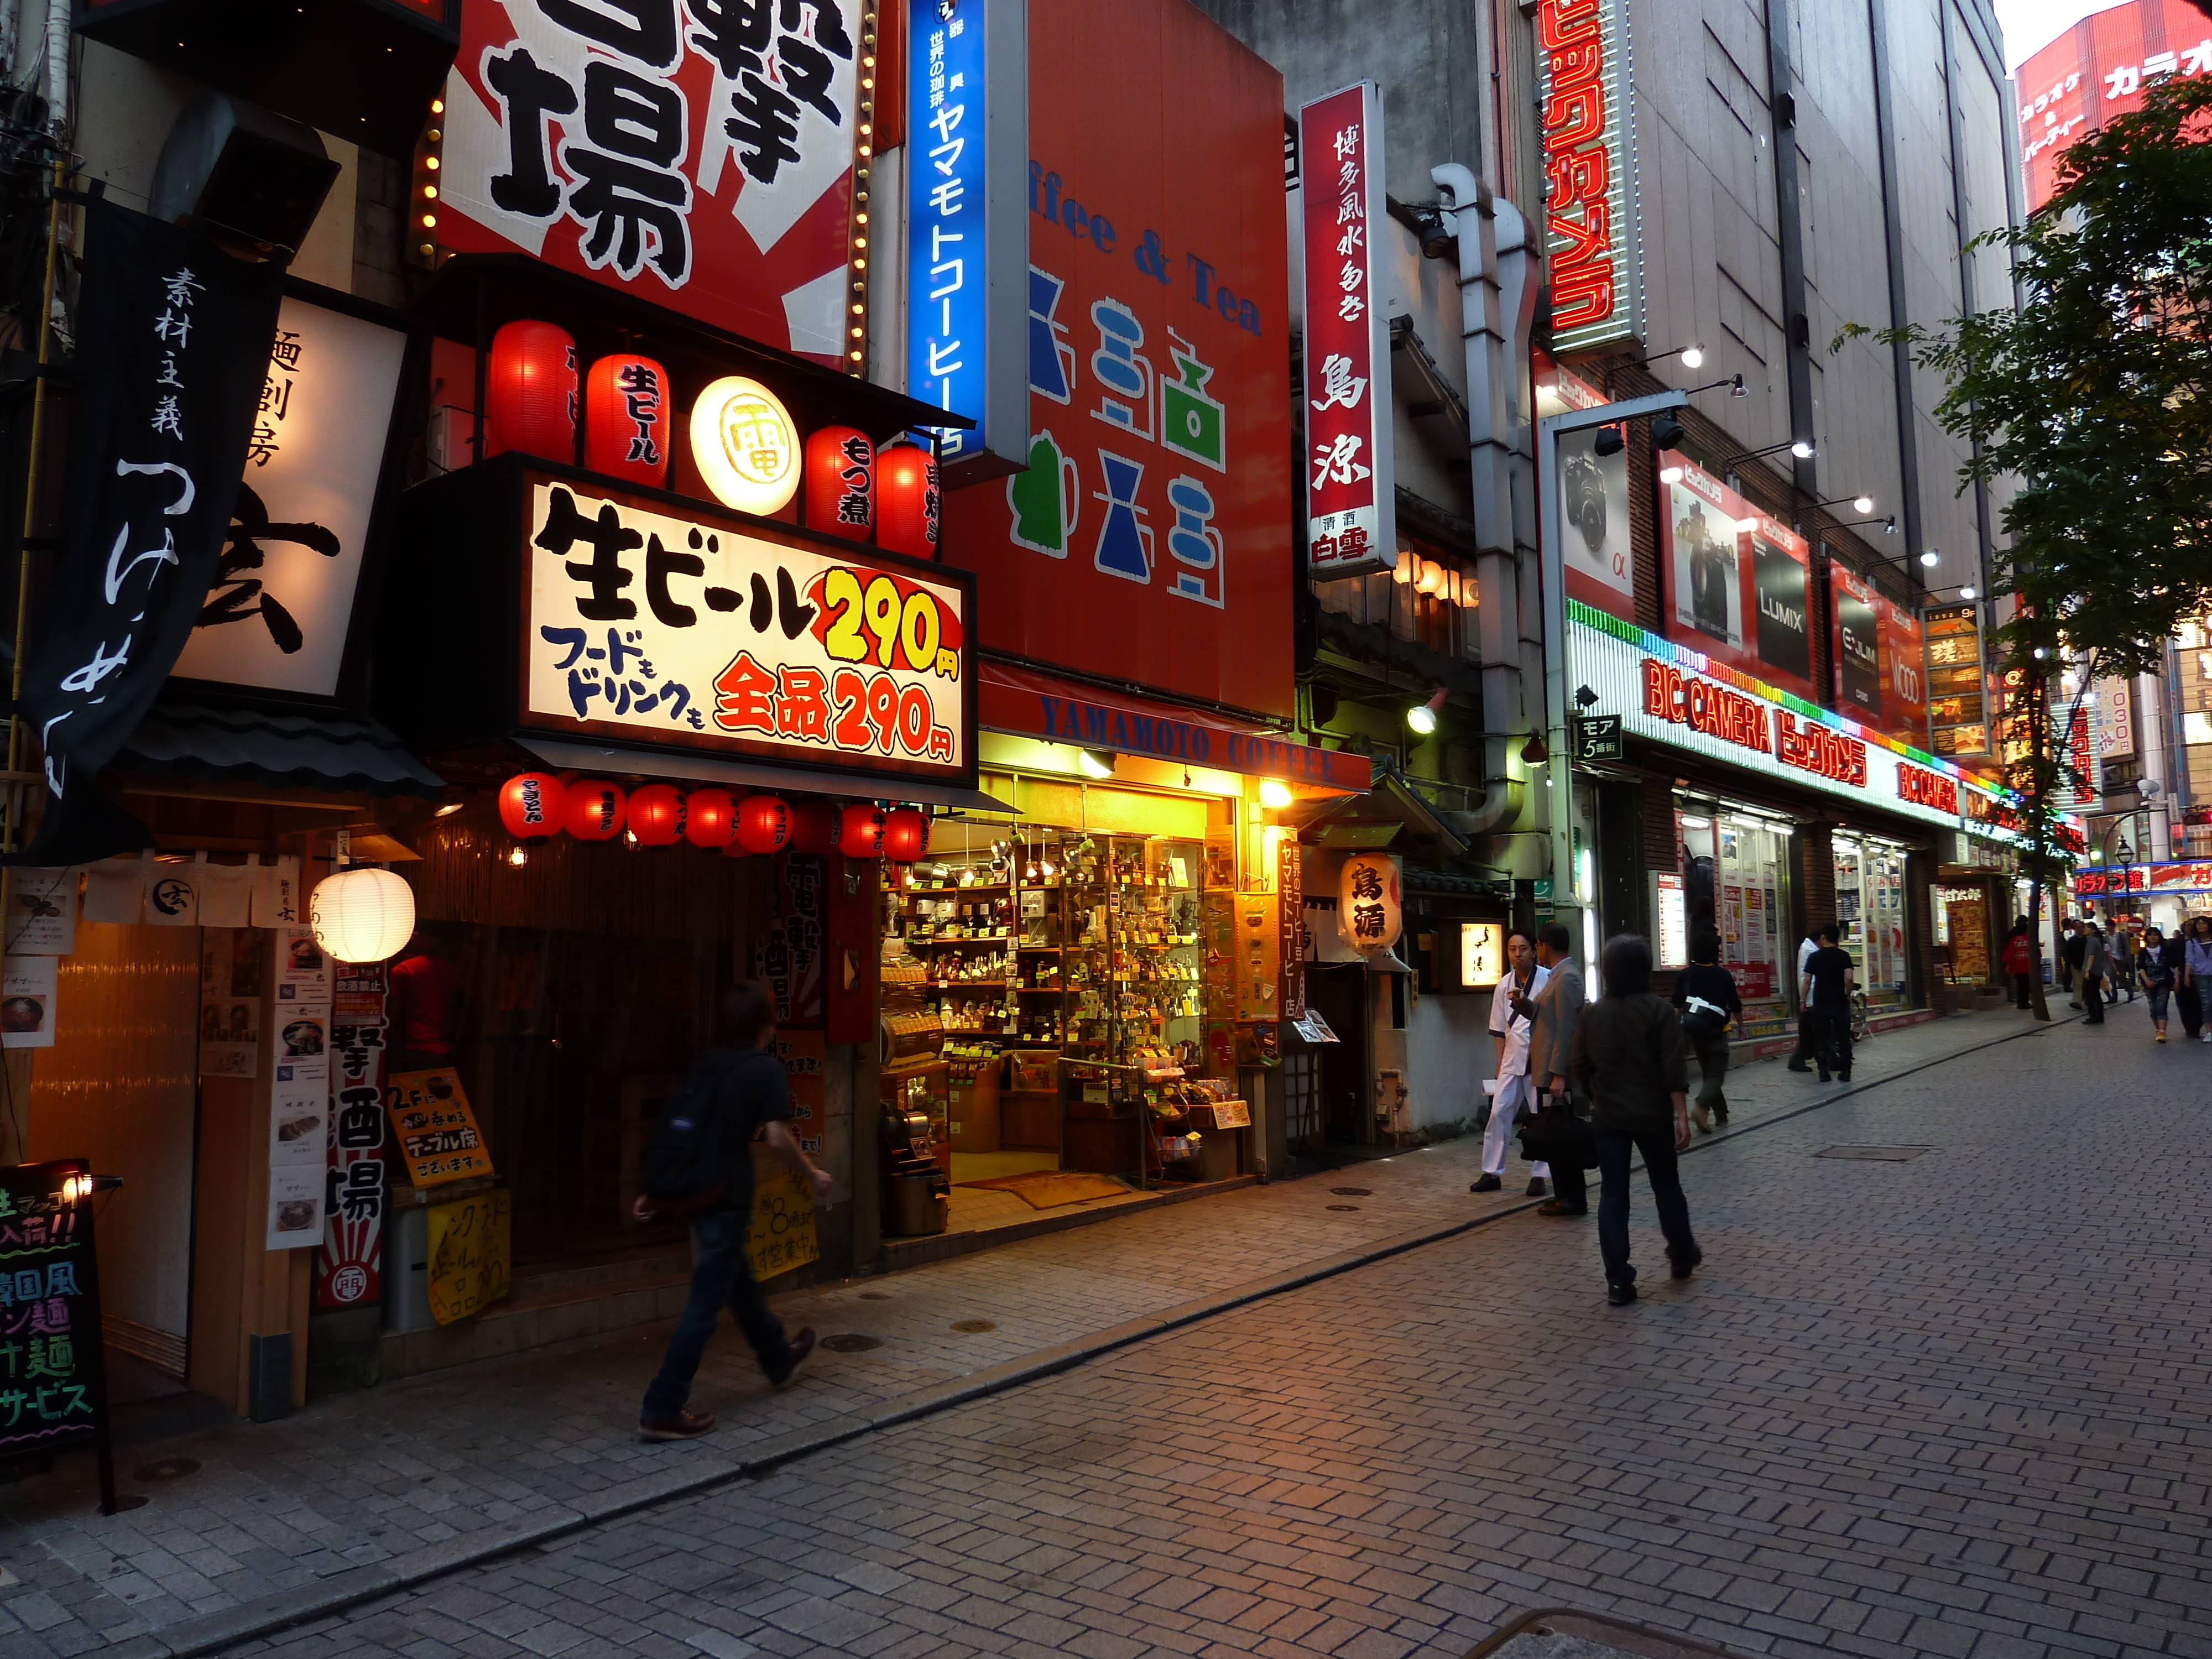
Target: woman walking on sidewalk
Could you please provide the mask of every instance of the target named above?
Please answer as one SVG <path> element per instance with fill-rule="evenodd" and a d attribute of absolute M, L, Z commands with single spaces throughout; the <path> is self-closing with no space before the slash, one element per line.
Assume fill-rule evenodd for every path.
<path fill-rule="evenodd" d="M 2015 1008 L 2025 1011 L 2032 1007 L 2031 978 L 2034 967 L 2034 955 L 2029 921 L 2025 915 L 2017 919 L 2004 944 L 2002 966 L 2012 982 Z"/>
<path fill-rule="evenodd" d="M 2188 1039 L 2212 1042 L 2212 1029 L 2205 1029 L 2204 998 L 2208 988 L 2212 988 L 2212 919 L 2199 915 L 2187 920 L 2181 935 L 2183 951 L 2175 997 Z"/>
<path fill-rule="evenodd" d="M 2109 955 L 2104 933 L 2094 922 L 2084 922 L 2080 935 L 2083 945 L 2080 964 L 2081 1005 L 2086 1010 L 2084 1024 L 2105 1024 L 2104 981 L 2109 968 Z"/>
<path fill-rule="evenodd" d="M 2150 1016 L 2154 1026 L 2154 1042 L 2161 1043 L 2168 1042 L 2167 1018 L 2169 999 L 2179 977 L 2173 953 L 2169 951 L 2160 929 L 2154 926 L 2146 929 L 2143 950 L 2141 954 L 2138 976 L 2147 998 Z"/>
<path fill-rule="evenodd" d="M 1639 1152 L 1644 1158 L 1675 1279 L 1688 1279 L 1701 1261 L 1677 1171 L 1676 1155 L 1692 1139 L 1686 1101 L 1686 1047 L 1681 1024 L 1671 1004 L 1650 992 L 1651 947 L 1641 936 L 1620 935 L 1607 943 L 1602 957 L 1603 996 L 1583 1012 L 1574 1041 L 1573 1073 L 1577 1083 L 1590 1103 L 1602 1182 L 1599 1221 L 1599 1239 L 1611 1306 L 1625 1306 L 1637 1299 L 1636 1271 L 1629 1257 L 1630 1163 Z"/>
<path fill-rule="evenodd" d="M 1717 932 L 1708 929 L 1701 931 L 1690 947 L 1691 965 L 1678 976 L 1672 1001 L 1680 1015 L 1686 1036 L 1700 1066 L 1701 1081 L 1692 1117 L 1699 1133 L 1711 1133 L 1716 1121 L 1725 1126 L 1729 1114 L 1723 1085 L 1731 1057 L 1727 1031 L 1741 1017 L 1742 1001 L 1732 973 L 1717 964 L 1721 940 Z"/>

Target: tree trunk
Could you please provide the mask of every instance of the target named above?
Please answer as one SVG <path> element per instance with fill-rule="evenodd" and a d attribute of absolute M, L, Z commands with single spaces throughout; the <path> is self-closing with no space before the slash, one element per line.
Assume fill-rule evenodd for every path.
<path fill-rule="evenodd" d="M 2030 919 L 2032 951 L 2030 978 L 2033 1013 L 2038 1022 L 2049 1023 L 2052 1018 L 2046 1000 L 2040 946 L 2041 934 L 2040 930 L 2044 884 L 2039 871 L 2032 877 Z"/>

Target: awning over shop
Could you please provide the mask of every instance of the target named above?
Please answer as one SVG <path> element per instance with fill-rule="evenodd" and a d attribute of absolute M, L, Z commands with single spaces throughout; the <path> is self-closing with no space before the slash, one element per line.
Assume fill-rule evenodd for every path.
<path fill-rule="evenodd" d="M 516 743 L 556 770 L 606 772 L 673 779 L 758 791 L 784 791 L 875 800 L 885 799 L 1010 815 L 1015 808 L 982 792 L 929 780 L 853 772 L 805 770 L 665 750 L 647 751 L 523 736 Z"/>
<path fill-rule="evenodd" d="M 436 794 L 445 781 L 408 750 L 389 730 L 374 720 L 337 712 L 305 714 L 194 703 L 162 703 L 150 711 L 112 763 L 116 770 L 380 796 Z"/>
<path fill-rule="evenodd" d="M 979 665 L 978 724 L 986 730 L 1343 791 L 1364 794 L 1371 785 L 1371 768 L 1366 757 L 1292 742 L 1260 725 L 1061 678 L 1017 665 L 987 659 Z"/>

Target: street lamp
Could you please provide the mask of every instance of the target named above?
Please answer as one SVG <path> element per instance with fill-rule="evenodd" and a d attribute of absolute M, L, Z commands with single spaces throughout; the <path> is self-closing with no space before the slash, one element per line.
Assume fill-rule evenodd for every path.
<path fill-rule="evenodd" d="M 1553 904 L 1559 909 L 1585 908 L 1589 902 L 1572 849 L 1572 745 L 1568 740 L 1570 679 L 1559 491 L 1559 441 L 1571 434 L 1646 417 L 1665 417 L 1686 406 L 1690 392 L 1670 391 L 1543 416 L 1537 423 L 1536 452 L 1545 642 L 1545 723 L 1542 734 L 1554 739 L 1541 745 L 1541 762 L 1524 752 L 1524 760 L 1546 770 Z"/>

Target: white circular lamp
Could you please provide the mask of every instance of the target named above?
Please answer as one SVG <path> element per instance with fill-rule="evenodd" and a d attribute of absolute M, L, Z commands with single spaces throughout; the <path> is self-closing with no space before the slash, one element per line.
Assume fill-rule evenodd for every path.
<path fill-rule="evenodd" d="M 388 960 L 404 946 L 415 929 L 416 908 L 411 887 L 398 875 L 380 867 L 357 866 L 336 871 L 314 888 L 309 899 L 309 922 L 318 945 L 338 962 L 352 964 Z"/>
<path fill-rule="evenodd" d="M 731 375 L 712 382 L 700 393 L 690 415 L 690 433 L 693 458 L 702 479 L 718 500 L 734 509 L 763 517 L 781 512 L 795 493 L 800 479 L 801 448 L 799 435 L 787 407 L 772 392 L 756 380 Z"/>

